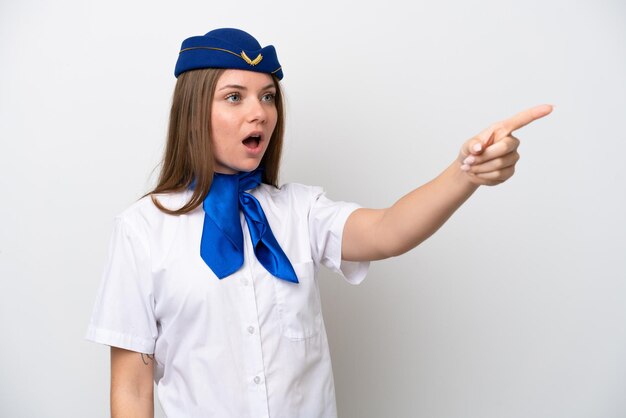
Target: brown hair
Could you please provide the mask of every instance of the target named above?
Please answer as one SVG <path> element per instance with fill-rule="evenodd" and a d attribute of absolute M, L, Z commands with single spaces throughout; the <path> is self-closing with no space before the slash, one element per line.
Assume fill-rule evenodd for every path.
<path fill-rule="evenodd" d="M 154 204 L 162 211 L 168 214 L 178 215 L 188 213 L 200 205 L 208 193 L 212 182 L 214 171 L 214 163 L 211 145 L 211 106 L 217 81 L 225 70 L 209 68 L 184 72 L 179 76 L 174 90 L 166 145 L 157 186 L 149 193 Z M 276 89 L 275 102 L 278 116 L 276 126 L 273 132 L 267 149 L 259 165 L 264 168 L 262 182 L 277 187 L 284 132 L 284 110 L 282 96 L 278 80 L 272 75 Z M 177 192 L 189 188 L 194 181 L 193 194 L 188 202 L 178 209 L 170 209 L 163 206 L 154 194 Z"/>

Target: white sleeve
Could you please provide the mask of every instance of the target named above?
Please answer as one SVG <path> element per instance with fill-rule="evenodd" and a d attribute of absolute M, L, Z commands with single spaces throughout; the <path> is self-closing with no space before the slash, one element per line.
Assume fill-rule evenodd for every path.
<path fill-rule="evenodd" d="M 309 215 L 309 226 L 312 256 L 316 264 L 320 263 L 334 271 L 340 273 L 350 284 L 358 284 L 363 281 L 369 269 L 369 262 L 355 262 L 342 260 L 342 239 L 345 224 L 350 214 L 361 206 L 354 203 L 340 202 L 334 202 L 327 198 L 321 188 L 313 187 L 313 203 Z"/>
<path fill-rule="evenodd" d="M 95 342 L 149 354 L 153 353 L 158 331 L 154 313 L 154 304 L 148 244 L 141 241 L 139 237 L 123 219 L 117 217 L 109 249 L 109 256 L 104 272 L 88 329 L 85 338 Z"/>

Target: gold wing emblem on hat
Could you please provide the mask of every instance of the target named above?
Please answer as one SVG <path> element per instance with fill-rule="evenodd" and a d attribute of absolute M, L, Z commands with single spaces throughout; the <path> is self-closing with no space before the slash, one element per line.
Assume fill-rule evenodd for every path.
<path fill-rule="evenodd" d="M 253 60 L 250 59 L 244 51 L 242 51 L 241 54 L 240 53 L 242 59 L 248 64 L 252 66 L 254 66 L 261 62 L 261 61 L 263 58 L 262 54 L 259 53 L 257 57 Z"/>

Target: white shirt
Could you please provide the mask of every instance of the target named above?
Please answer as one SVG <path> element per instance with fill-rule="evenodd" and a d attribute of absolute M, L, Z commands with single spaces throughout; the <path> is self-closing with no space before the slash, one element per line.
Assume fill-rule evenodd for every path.
<path fill-rule="evenodd" d="M 235 274 L 219 280 L 200 257 L 200 242 L 203 226 L 204 213 L 201 207 L 185 215 L 171 216 L 159 211 L 149 198 L 143 198 L 117 217 L 108 259 L 86 338 L 99 343 L 155 355 L 155 379 L 162 408 L 169 418 L 186 417 L 273 417 L 336 417 L 334 386 L 328 343 L 322 315 L 318 284 L 315 277 L 320 263 L 340 273 L 351 283 L 358 284 L 367 274 L 368 264 L 341 261 L 341 242 L 345 221 L 357 205 L 343 202 L 333 202 L 325 197 L 321 188 L 289 184 L 279 189 L 264 184 L 251 192 L 259 200 L 275 236 L 294 267 L 300 283 L 296 284 L 272 277 L 257 260 L 254 255 L 245 219 L 241 216 L 245 247 L 244 264 Z M 159 196 L 165 207 L 177 208 L 189 199 L 191 191 Z"/>

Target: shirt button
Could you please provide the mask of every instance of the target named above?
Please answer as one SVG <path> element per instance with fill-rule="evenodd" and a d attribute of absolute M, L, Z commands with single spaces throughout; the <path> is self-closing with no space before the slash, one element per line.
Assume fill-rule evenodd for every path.
<path fill-rule="evenodd" d="M 253 380 L 254 380 L 254 383 L 259 384 L 261 382 L 261 378 L 259 376 L 255 376 Z"/>
<path fill-rule="evenodd" d="M 251 334 L 253 334 L 255 330 L 256 329 L 252 326 L 249 326 L 247 329 L 247 331 Z"/>
<path fill-rule="evenodd" d="M 241 282 L 243 286 L 247 286 L 248 284 L 248 280 L 246 278 L 242 278 Z"/>

